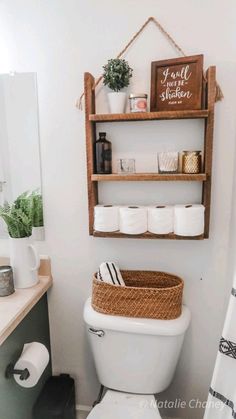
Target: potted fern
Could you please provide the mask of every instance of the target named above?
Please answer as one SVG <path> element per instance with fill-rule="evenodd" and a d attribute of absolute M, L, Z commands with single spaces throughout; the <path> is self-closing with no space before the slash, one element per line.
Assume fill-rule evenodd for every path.
<path fill-rule="evenodd" d="M 32 200 L 32 234 L 35 241 L 40 241 L 44 240 L 44 226 L 43 209 L 43 205 L 42 194 L 37 190 L 32 192 L 31 196 Z"/>
<path fill-rule="evenodd" d="M 110 59 L 107 64 L 103 66 L 104 71 L 103 76 L 103 81 L 104 85 L 109 87 L 113 92 L 108 93 L 108 97 L 110 110 L 111 113 L 124 113 L 125 109 L 127 97 L 125 92 L 121 92 L 122 89 L 129 86 L 130 80 L 133 71 L 126 60 L 117 58 L 115 59 Z"/>
<path fill-rule="evenodd" d="M 27 288 L 35 285 L 38 281 L 37 271 L 39 267 L 39 259 L 36 248 L 34 247 L 32 239 L 32 208 L 33 208 L 31 196 L 26 192 L 18 197 L 11 205 L 7 203 L 0 207 L 0 215 L 5 222 L 7 226 L 10 239 L 10 262 L 13 269 L 14 280 L 15 288 Z"/>

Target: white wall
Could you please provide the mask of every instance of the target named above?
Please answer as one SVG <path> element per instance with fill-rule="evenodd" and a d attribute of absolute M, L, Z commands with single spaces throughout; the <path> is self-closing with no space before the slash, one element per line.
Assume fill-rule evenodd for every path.
<path fill-rule="evenodd" d="M 230 219 L 235 135 L 234 116 L 235 33 L 236 3 L 232 0 L 225 0 L 223 9 L 221 0 L 178 1 L 148 0 L 141 2 L 130 0 L 122 1 L 40 0 L 1 0 L 0 5 L 0 54 L 3 59 L 0 64 L 0 71 L 36 71 L 38 76 L 40 124 L 46 228 L 47 239 L 43 250 L 51 255 L 53 264 L 54 286 L 50 296 L 50 316 L 54 371 L 69 371 L 78 378 L 78 401 L 83 404 L 91 404 L 97 394 L 98 386 L 90 353 L 84 331 L 82 315 L 83 304 L 90 292 L 92 274 L 103 259 L 116 259 L 123 268 L 158 269 L 174 272 L 185 279 L 185 301 L 192 311 L 192 324 L 186 339 L 180 363 L 173 384 L 163 397 L 188 399 L 195 398 L 206 399 L 224 317 L 231 280 L 226 274 Z M 186 242 L 97 239 L 88 236 L 84 117 L 74 106 L 77 97 L 83 89 L 83 72 L 87 70 L 99 76 L 103 63 L 118 52 L 149 15 L 156 16 L 188 54 L 204 53 L 206 66 L 217 63 L 218 69 L 218 79 L 225 93 L 225 100 L 216 106 L 214 166 L 211 232 L 210 240 L 202 242 Z M 202 134 L 202 126 L 200 121 L 177 121 L 146 124 L 106 127 L 116 151 L 119 146 L 140 158 L 144 150 L 148 162 L 160 142 L 165 143 L 169 141 L 181 149 L 197 144 Z M 148 90 L 151 60 L 174 57 L 175 52 L 152 25 L 135 44 L 126 56 L 135 71 L 133 90 Z M 136 185 L 132 191 L 133 202 L 141 203 L 154 198 L 164 200 L 163 185 Z M 197 185 L 186 185 L 186 192 L 183 186 L 166 185 L 167 200 L 199 200 L 199 189 Z M 120 186 L 115 188 L 119 200 L 127 201 L 130 194 L 130 185 Z M 196 409 L 190 412 L 182 411 L 177 414 L 183 418 L 200 419 L 203 413 Z M 100 194 L 103 201 L 110 201 L 110 186 L 103 186 Z M 98 97 L 99 109 L 105 108 L 103 92 Z M 2 244 L 2 251 L 7 251 Z"/>

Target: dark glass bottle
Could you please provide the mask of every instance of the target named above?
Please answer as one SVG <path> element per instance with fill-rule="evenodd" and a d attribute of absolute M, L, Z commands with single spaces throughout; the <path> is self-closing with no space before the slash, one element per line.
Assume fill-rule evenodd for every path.
<path fill-rule="evenodd" d="M 112 172 L 112 146 L 111 142 L 106 139 L 106 133 L 104 132 L 100 132 L 99 134 L 99 138 L 95 143 L 95 147 L 96 169 L 96 173 L 99 174 L 111 174 Z"/>

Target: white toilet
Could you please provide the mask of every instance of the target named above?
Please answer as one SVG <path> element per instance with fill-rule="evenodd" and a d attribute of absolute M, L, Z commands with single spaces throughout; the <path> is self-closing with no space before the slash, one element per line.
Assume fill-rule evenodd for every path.
<path fill-rule="evenodd" d="M 181 317 L 174 320 L 162 320 L 131 318 L 106 315 L 96 312 L 91 305 L 91 298 L 88 298 L 84 308 L 84 319 L 86 324 L 98 376 L 100 383 L 108 389 L 101 402 L 94 407 L 88 417 L 90 419 L 156 419 L 161 418 L 155 402 L 154 394 L 164 391 L 171 383 L 179 357 L 183 342 L 185 333 L 189 325 L 191 316 L 188 308 L 184 305 Z"/>

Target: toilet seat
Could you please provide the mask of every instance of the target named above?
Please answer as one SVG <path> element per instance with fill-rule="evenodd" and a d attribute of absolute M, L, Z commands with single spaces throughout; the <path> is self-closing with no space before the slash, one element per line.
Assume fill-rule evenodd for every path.
<path fill-rule="evenodd" d="M 138 395 L 108 390 L 101 403 L 97 404 L 92 410 L 88 416 L 88 419 L 161 419 L 161 417 L 158 408 L 154 406 L 151 402 L 154 401 L 155 402 L 154 396 L 148 395 Z"/>
<path fill-rule="evenodd" d="M 105 404 L 101 403 L 94 407 L 91 412 L 87 418 L 90 419 L 161 419 L 160 413 L 159 413 L 158 409 L 142 408 L 138 408 L 133 406 L 115 405 L 109 403 Z"/>

